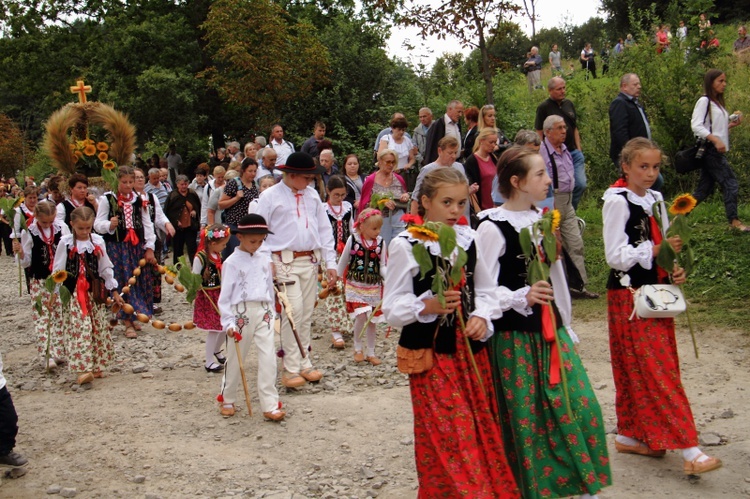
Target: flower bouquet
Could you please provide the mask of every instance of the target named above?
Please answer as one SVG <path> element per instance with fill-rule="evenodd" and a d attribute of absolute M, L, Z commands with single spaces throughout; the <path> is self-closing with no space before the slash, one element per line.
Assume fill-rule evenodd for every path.
<path fill-rule="evenodd" d="M 384 192 L 382 193 L 373 193 L 370 200 L 369 207 L 372 208 L 377 209 L 382 211 L 385 208 L 385 204 L 389 201 L 393 201 L 394 199 L 392 192 Z"/>
<path fill-rule="evenodd" d="M 540 218 L 529 227 L 523 228 L 519 235 L 519 240 L 527 266 L 527 281 L 530 286 L 539 281 L 549 281 L 551 265 L 558 259 L 558 240 L 556 234 L 559 228 L 561 216 L 558 210 L 545 209 Z M 567 378 L 563 358 L 556 317 L 551 303 L 543 303 L 542 308 L 542 335 L 547 343 L 553 343 L 550 358 L 550 384 L 554 385 L 561 381 L 563 386 L 563 395 L 568 416 L 572 421 L 573 416 L 569 398 Z"/>
<path fill-rule="evenodd" d="M 686 278 L 693 271 L 696 260 L 691 243 L 692 229 L 688 223 L 687 216 L 697 205 L 697 201 L 691 194 L 681 194 L 675 198 L 667 210 L 673 217 L 666 232 L 666 237 L 662 239 L 656 261 L 657 265 L 670 274 L 670 279 L 676 263 L 684 269 Z M 696 359 L 699 355 L 697 344 L 688 306 L 685 310 Z M 654 203 L 652 211 L 656 220 L 660 227 L 664 226 L 660 214 L 659 207 L 664 204 L 664 200 Z M 674 236 L 679 236 L 682 242 L 682 247 L 680 253 L 676 253 L 667 239 Z"/>
<path fill-rule="evenodd" d="M 463 267 L 468 262 L 468 256 L 465 250 L 457 244 L 456 230 L 451 226 L 440 222 L 424 221 L 421 217 L 413 215 L 405 215 L 400 219 L 407 223 L 407 230 L 414 239 L 425 242 L 437 242 L 439 247 L 439 256 L 433 256 L 424 244 L 415 244 L 412 248 L 413 255 L 420 268 L 420 279 L 424 279 L 428 273 L 434 269 L 435 273 L 432 280 L 431 290 L 435 295 L 442 307 L 446 306 L 445 291 L 454 290 L 462 291 L 466 281 Z M 454 311 L 459 323 L 459 328 L 464 338 L 468 356 L 480 386 L 484 389 L 482 379 L 472 352 L 469 337 L 464 334 L 466 327 L 463 312 L 463 306 L 459 305 Z M 447 317 L 443 316 L 441 321 L 446 321 Z"/>

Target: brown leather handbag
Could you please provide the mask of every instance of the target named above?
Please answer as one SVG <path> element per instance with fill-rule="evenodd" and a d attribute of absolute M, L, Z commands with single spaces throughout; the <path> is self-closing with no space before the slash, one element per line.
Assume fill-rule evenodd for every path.
<path fill-rule="evenodd" d="M 408 349 L 401 346 L 397 346 L 397 367 L 400 372 L 407 374 L 419 374 L 427 371 L 433 367 L 433 349 L 429 348 L 415 349 Z"/>

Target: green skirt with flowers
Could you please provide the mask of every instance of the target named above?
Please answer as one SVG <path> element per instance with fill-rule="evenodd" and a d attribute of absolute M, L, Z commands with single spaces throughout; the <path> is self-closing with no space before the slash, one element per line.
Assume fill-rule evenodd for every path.
<path fill-rule="evenodd" d="M 569 336 L 563 326 L 558 332 L 573 419 L 568 418 L 563 382 L 550 387 L 550 363 L 555 343 L 547 343 L 539 332 L 497 331 L 491 339 L 491 357 L 505 449 L 519 488 L 524 498 L 546 498 L 572 496 L 587 493 L 594 494 L 612 482 L 601 410 L 586 373 Z"/>

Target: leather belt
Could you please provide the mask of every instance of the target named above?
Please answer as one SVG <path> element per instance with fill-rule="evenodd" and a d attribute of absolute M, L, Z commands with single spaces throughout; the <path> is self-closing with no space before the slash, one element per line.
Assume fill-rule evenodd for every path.
<path fill-rule="evenodd" d="M 308 250 L 310 251 L 293 251 L 293 258 L 308 257 L 315 255 L 313 250 Z M 281 257 L 282 252 L 280 251 L 273 251 L 272 253 L 277 256 Z"/>

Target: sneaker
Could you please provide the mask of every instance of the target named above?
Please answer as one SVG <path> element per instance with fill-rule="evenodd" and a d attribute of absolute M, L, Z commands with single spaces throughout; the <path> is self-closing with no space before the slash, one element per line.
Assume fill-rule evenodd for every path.
<path fill-rule="evenodd" d="M 16 466 L 21 466 L 27 463 L 28 459 L 23 456 L 15 451 L 12 451 L 6 455 L 0 457 L 0 465 Z"/>

